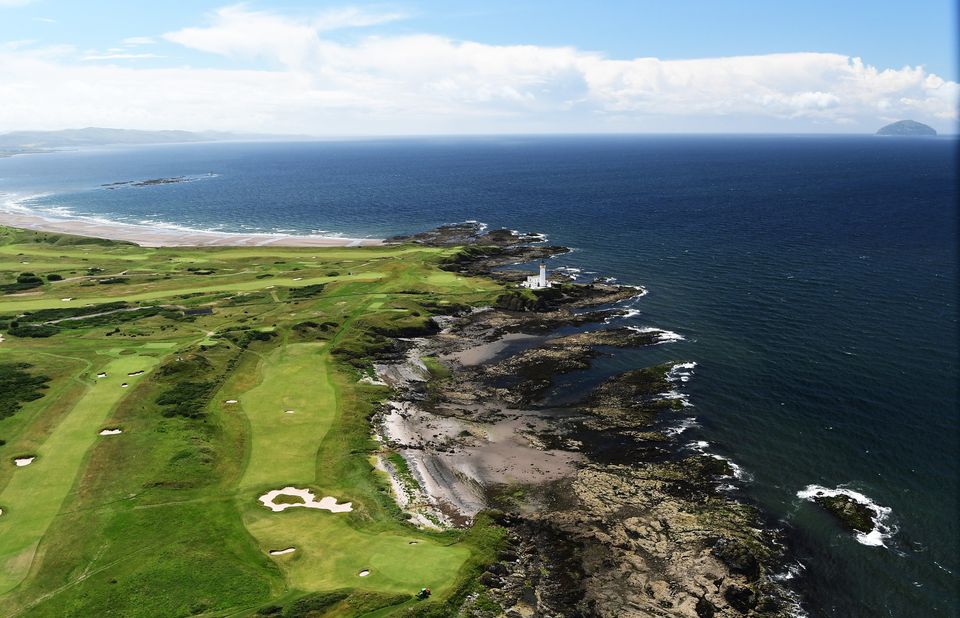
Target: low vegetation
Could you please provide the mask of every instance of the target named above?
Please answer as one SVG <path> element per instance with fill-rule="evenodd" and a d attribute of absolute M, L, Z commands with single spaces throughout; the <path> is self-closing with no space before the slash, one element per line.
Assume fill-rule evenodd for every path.
<path fill-rule="evenodd" d="M 457 250 L 409 246 L 374 248 L 143 248 L 124 243 L 0 228 L 0 271 L 19 274 L 1 283 L 0 308 L 0 507 L 0 615 L 45 616 L 82 615 L 440 616 L 477 589 L 476 578 L 495 553 L 503 532 L 487 517 L 468 530 L 426 531 L 412 527 L 391 498 L 386 482 L 369 464 L 380 445 L 370 439 L 369 419 L 388 392 L 382 387 L 358 382 L 375 356 L 398 354 L 398 338 L 430 334 L 438 328 L 433 317 L 491 303 L 501 289 L 488 280 L 463 277 L 440 268 Z M 351 513 L 335 513 L 300 507 L 274 514 L 256 500 L 267 491 L 290 485 L 353 504 Z M 8 459 L 23 452 L 39 455 L 30 466 L 15 468 Z M 412 598 L 423 585 L 435 593 L 427 602 Z M 443 379 L 444 366 L 429 358 L 430 372 Z M 294 554 L 271 556 L 270 550 L 295 547 Z M 123 433 L 101 436 L 98 430 L 117 426 Z"/>
<path fill-rule="evenodd" d="M 11 416 L 19 411 L 25 402 L 33 401 L 42 397 L 49 381 L 48 376 L 35 374 L 28 371 L 33 367 L 28 362 L 12 363 L 7 363 L 0 363 L 0 419 Z"/>

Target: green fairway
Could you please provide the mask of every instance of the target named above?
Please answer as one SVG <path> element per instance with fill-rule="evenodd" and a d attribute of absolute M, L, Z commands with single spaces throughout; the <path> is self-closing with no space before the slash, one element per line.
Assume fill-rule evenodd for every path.
<path fill-rule="evenodd" d="M 96 440 L 109 439 L 123 439 L 118 436 L 99 436 L 98 432 L 116 404 L 128 390 L 120 387 L 122 383 L 132 384 L 144 376 L 128 377 L 129 372 L 149 370 L 156 362 L 154 358 L 139 356 L 126 356 L 110 362 L 104 369 L 109 375 L 88 388 L 69 413 L 36 452 L 37 459 L 30 465 L 16 470 L 11 480 L 0 494 L 0 506 L 3 510 L 0 525 L 0 594 L 11 589 L 21 581 L 29 568 L 36 548 L 74 483 L 77 473 L 87 451 Z M 14 465 L 8 458 L 1 465 Z"/>
<path fill-rule="evenodd" d="M 39 299 L 0 297 L 0 312 L 11 311 L 33 311 L 41 309 L 71 307 L 112 302 L 118 300 L 133 302 L 156 300 L 194 293 L 243 292 L 281 286 L 297 287 L 343 280 L 373 280 L 383 277 L 381 273 L 366 272 L 334 277 L 325 276 L 299 280 L 291 278 L 245 281 L 235 283 L 166 290 L 140 292 L 129 294 L 119 289 L 120 293 L 110 296 L 86 296 L 65 301 L 61 298 L 43 298 Z"/>
<path fill-rule="evenodd" d="M 458 250 L 409 245 L 353 248 L 226 247 L 157 249 L 0 227 L 0 362 L 42 378 L 43 389 L 23 400 L 22 409 L 0 413 L 0 616 L 249 616 L 278 605 L 283 613 L 311 595 L 333 594 L 344 601 L 330 608 L 331 615 L 394 614 L 417 608 L 441 613 L 446 599 L 465 593 L 496 551 L 502 532 L 486 520 L 469 530 L 423 530 L 412 526 L 392 499 L 387 479 L 370 464 L 383 445 L 371 439 L 370 417 L 388 390 L 361 382 L 375 354 L 395 352 L 398 339 L 431 332 L 431 318 L 453 306 L 489 304 L 501 289 L 494 281 L 442 271 L 440 264 Z M 256 498 L 289 485 L 353 506 L 348 513 L 297 507 L 274 513 Z M 425 585 L 435 591 L 431 601 L 414 603 L 411 595 Z M 124 303 L 86 310 L 87 306 L 119 301 L 148 306 L 133 312 Z M 16 468 L 13 459 L 36 455 L 32 464 Z M 121 427 L 118 435 L 97 435 L 105 427 Z M 292 547 L 296 550 L 279 556 L 269 552 Z"/>
<path fill-rule="evenodd" d="M 336 415 L 336 403 L 327 374 L 328 358 L 322 354 L 323 344 L 292 344 L 277 349 L 261 362 L 261 380 L 257 386 L 239 396 L 240 405 L 250 423 L 251 452 L 240 485 L 242 491 L 268 490 L 290 484 L 313 483 L 316 474 L 315 455 L 320 441 L 329 429 Z M 225 391 L 220 399 L 232 399 L 230 391 Z"/>

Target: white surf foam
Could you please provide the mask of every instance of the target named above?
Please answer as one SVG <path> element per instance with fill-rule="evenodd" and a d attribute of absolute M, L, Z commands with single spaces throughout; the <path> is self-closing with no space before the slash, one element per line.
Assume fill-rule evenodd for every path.
<path fill-rule="evenodd" d="M 657 340 L 655 344 L 667 343 L 686 340 L 683 336 L 675 332 L 663 329 L 652 327 L 646 327 L 628 326 L 627 328 L 639 333 L 657 333 Z"/>
<path fill-rule="evenodd" d="M 692 428 L 700 426 L 694 417 L 689 417 L 682 420 L 676 425 L 665 429 L 664 433 L 668 436 L 672 437 L 677 436 Z"/>
<path fill-rule="evenodd" d="M 688 443 L 686 447 L 698 453 L 727 463 L 731 471 L 731 474 L 722 476 L 719 478 L 731 478 L 743 482 L 750 482 L 754 478 L 740 466 L 727 457 L 713 453 L 708 451 L 710 444 L 706 441 L 701 440 Z M 722 485 L 719 489 L 731 490 L 736 488 L 728 485 Z"/>
<path fill-rule="evenodd" d="M 897 532 L 897 528 L 888 522 L 889 517 L 892 512 L 891 508 L 879 505 L 867 496 L 854 490 L 841 486 L 831 489 L 816 484 L 812 484 L 797 492 L 797 497 L 813 502 L 818 497 L 833 497 L 843 495 L 866 507 L 873 513 L 874 525 L 873 529 L 868 533 L 856 532 L 856 540 L 866 546 L 888 547 L 885 542 Z"/>

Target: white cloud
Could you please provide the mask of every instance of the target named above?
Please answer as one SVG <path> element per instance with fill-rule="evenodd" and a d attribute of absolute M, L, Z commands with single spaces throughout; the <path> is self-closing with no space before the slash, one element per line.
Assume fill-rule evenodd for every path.
<path fill-rule="evenodd" d="M 883 70 L 842 54 L 794 53 L 681 60 L 646 58 L 618 60 L 570 47 L 492 45 L 425 34 L 352 37 L 350 43 L 335 41 L 329 33 L 337 29 L 366 27 L 398 19 L 400 15 L 343 9 L 297 19 L 238 6 L 224 7 L 211 16 L 210 24 L 164 34 L 164 40 L 196 51 L 230 58 L 238 68 L 201 69 L 193 67 L 145 68 L 72 62 L 70 49 L 0 48 L 0 129 L 98 125 L 152 128 L 177 128 L 299 132 L 319 134 L 681 130 L 734 131 L 872 130 L 885 121 L 909 117 L 953 131 L 960 87 L 917 66 Z M 89 53 L 83 60 L 117 60 L 156 56 L 146 53 Z M 243 68 L 253 58 L 270 69 Z M 124 40 L 127 45 L 146 44 L 147 36 Z"/>
<path fill-rule="evenodd" d="M 127 46 L 131 46 L 150 45 L 156 43 L 155 39 L 151 37 L 139 36 L 135 36 L 133 37 L 128 37 L 123 39 L 122 43 Z"/>
<path fill-rule="evenodd" d="M 138 59 L 161 58 L 164 56 L 150 53 L 129 53 L 117 48 L 110 48 L 106 54 L 95 54 L 84 56 L 81 59 L 85 61 L 99 61 L 125 59 Z"/>

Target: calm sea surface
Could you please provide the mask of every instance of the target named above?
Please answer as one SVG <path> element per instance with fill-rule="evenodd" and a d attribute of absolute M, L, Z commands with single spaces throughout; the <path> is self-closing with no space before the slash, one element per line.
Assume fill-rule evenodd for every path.
<path fill-rule="evenodd" d="M 811 616 L 957 616 L 960 581 L 957 296 L 957 140 L 949 138 L 917 139 L 862 137 L 717 137 L 524 137 L 420 139 L 268 144 L 216 144 L 100 149 L 0 159 L 0 203 L 44 213 L 243 232 L 335 233 L 378 237 L 471 219 L 511 228 L 539 231 L 578 251 L 551 261 L 551 267 L 580 268 L 584 278 L 602 275 L 648 288 L 626 325 L 667 327 L 685 340 L 601 361 L 591 376 L 673 358 L 698 363 L 685 388 L 693 406 L 686 411 L 697 420 L 681 437 L 737 463 L 745 473 L 734 492 L 758 503 L 787 528 L 803 574 L 797 579 Z M 883 546 L 864 545 L 797 493 L 812 485 L 857 491 L 888 511 Z M 100 184 L 183 175 L 196 180 L 180 184 L 106 190 Z"/>

